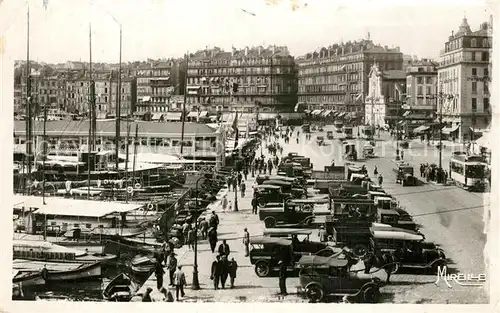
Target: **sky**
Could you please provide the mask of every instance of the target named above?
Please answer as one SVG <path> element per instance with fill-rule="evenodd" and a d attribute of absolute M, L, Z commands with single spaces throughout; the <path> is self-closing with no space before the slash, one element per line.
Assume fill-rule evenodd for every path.
<path fill-rule="evenodd" d="M 92 57 L 95 62 L 119 62 L 119 26 L 121 22 L 123 38 L 122 61 L 139 61 L 151 58 L 181 57 L 184 53 L 215 46 L 230 50 L 232 46 L 240 48 L 262 45 L 287 45 L 292 55 L 298 56 L 341 41 L 366 39 L 369 31 L 373 42 L 391 47 L 400 46 L 401 52 L 421 57 L 438 59 L 439 53 L 452 30 L 457 31 L 465 14 L 473 31 L 492 14 L 492 6 L 483 0 L 456 1 L 428 1 L 294 0 L 47 0 L 47 9 L 43 7 L 44 0 L 0 0 L 1 46 L 15 59 L 26 59 L 26 7 L 30 6 L 30 59 L 50 63 L 59 63 L 69 61 L 89 61 L 89 25 L 92 24 Z M 291 10 L 294 3 L 298 9 Z M 254 14 L 244 13 L 242 9 Z"/>

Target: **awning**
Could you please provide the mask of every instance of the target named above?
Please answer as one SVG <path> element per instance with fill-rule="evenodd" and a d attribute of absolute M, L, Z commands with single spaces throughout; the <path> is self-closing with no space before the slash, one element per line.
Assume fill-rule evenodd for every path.
<path fill-rule="evenodd" d="M 311 111 L 307 109 L 303 111 L 305 112 L 303 113 L 311 113 Z"/>
<path fill-rule="evenodd" d="M 326 110 L 326 111 L 322 113 L 322 116 L 326 117 L 330 115 L 331 113 L 332 115 L 332 111 L 330 110 Z"/>
<path fill-rule="evenodd" d="M 204 117 L 208 116 L 208 111 L 201 111 L 200 113 L 200 117 Z"/>
<path fill-rule="evenodd" d="M 490 149 L 492 148 L 491 135 L 491 134 L 488 130 L 487 132 L 483 132 L 483 136 L 476 140 L 476 144 L 482 147 Z"/>
<path fill-rule="evenodd" d="M 421 133 L 427 131 L 430 127 L 425 125 L 421 125 L 423 126 L 420 126 L 414 129 L 413 132 L 416 133 Z"/>
<path fill-rule="evenodd" d="M 310 114 L 315 115 L 317 115 L 321 113 L 321 110 L 315 110 Z"/>
<path fill-rule="evenodd" d="M 342 117 L 347 113 L 345 112 L 341 112 L 336 116 L 338 117 Z"/>
<path fill-rule="evenodd" d="M 163 114 L 164 113 L 153 113 L 152 118 L 150 118 L 154 121 L 160 120 L 162 118 Z"/>
<path fill-rule="evenodd" d="M 403 115 L 403 117 L 406 117 L 411 114 L 411 111 L 406 111 Z"/>
<path fill-rule="evenodd" d="M 258 115 L 258 119 L 261 120 L 270 120 L 275 119 L 278 115 L 278 113 L 269 113 L 265 112 L 267 113 L 259 113 Z"/>
<path fill-rule="evenodd" d="M 106 119 L 108 115 L 107 112 L 99 112 L 98 111 L 97 116 L 96 118 L 99 119 Z"/>
<path fill-rule="evenodd" d="M 489 129 L 482 129 L 469 127 L 472 132 L 477 133 L 484 133 L 489 132 Z"/>
<path fill-rule="evenodd" d="M 198 116 L 198 112 L 196 111 L 192 111 L 186 116 L 189 117 L 196 117 Z"/>
<path fill-rule="evenodd" d="M 455 132 L 457 129 L 458 131 L 459 126 L 457 125 L 455 126 L 453 126 L 449 128 L 445 127 L 442 129 L 442 133 L 445 134 L 449 134 Z"/>
<path fill-rule="evenodd" d="M 151 101 L 151 96 L 144 96 L 142 99 L 143 102 L 147 102 Z"/>
<path fill-rule="evenodd" d="M 182 113 L 178 112 L 167 112 L 164 118 L 167 121 L 180 121 L 181 119 Z"/>

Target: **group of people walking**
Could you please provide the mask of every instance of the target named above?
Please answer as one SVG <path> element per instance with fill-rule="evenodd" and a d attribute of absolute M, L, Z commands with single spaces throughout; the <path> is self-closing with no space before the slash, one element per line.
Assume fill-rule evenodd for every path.
<path fill-rule="evenodd" d="M 427 182 L 432 181 L 434 181 L 438 183 L 442 183 L 446 184 L 448 180 L 448 172 L 445 170 L 434 165 L 424 164 L 420 164 L 420 175 L 421 177 L 426 179 Z"/>

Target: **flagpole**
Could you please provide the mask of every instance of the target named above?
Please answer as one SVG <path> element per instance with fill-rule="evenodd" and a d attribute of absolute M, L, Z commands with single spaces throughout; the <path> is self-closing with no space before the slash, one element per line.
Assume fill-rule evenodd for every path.
<path fill-rule="evenodd" d="M 187 87 L 188 67 L 188 62 L 189 62 L 188 58 L 188 54 L 186 51 L 185 58 L 185 64 L 186 62 L 185 68 L 186 70 L 184 82 L 185 86 L 184 87 L 184 98 L 181 119 L 182 117 L 181 132 L 181 144 L 180 153 L 182 157 L 183 155 L 184 140 L 185 120 L 186 105 L 187 97 Z"/>

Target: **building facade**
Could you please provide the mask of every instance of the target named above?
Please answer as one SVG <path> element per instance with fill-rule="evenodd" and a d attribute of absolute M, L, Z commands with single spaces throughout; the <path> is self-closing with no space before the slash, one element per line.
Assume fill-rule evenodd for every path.
<path fill-rule="evenodd" d="M 226 52 L 217 47 L 199 51 L 189 57 L 187 76 L 187 104 L 186 109 L 191 111 L 196 110 L 212 112 L 224 112 L 236 110 L 243 112 L 289 112 L 293 111 L 297 98 L 296 72 L 294 59 L 289 53 L 287 47 L 281 47 L 271 46 L 267 48 L 260 46 L 240 50 L 234 49 L 230 52 Z"/>
<path fill-rule="evenodd" d="M 406 73 L 402 70 L 390 70 L 382 71 L 378 64 L 373 64 L 368 75 L 368 93 L 365 100 L 364 118 L 365 124 L 377 127 L 382 127 L 386 124 L 392 126 L 396 124 L 403 113 L 402 110 L 402 104 L 404 97 L 403 93 L 406 88 Z"/>
<path fill-rule="evenodd" d="M 490 100 L 491 64 L 490 57 L 492 45 L 491 29 L 493 24 L 486 22 L 481 24 L 477 31 L 472 31 L 465 17 L 457 32 L 452 32 L 445 44 L 445 49 L 441 51 L 438 72 L 438 91 L 440 95 L 438 103 L 438 114 L 442 117 L 442 121 L 446 126 L 442 131 L 455 139 L 468 141 L 472 138 L 475 132 L 483 130 L 489 127 L 492 114 Z"/>
<path fill-rule="evenodd" d="M 309 110 L 325 109 L 346 112 L 356 112 L 363 116 L 364 104 L 364 99 L 369 90 L 368 77 L 372 65 L 377 61 L 381 70 L 402 70 L 403 56 L 398 47 L 391 49 L 386 46 L 375 45 L 369 38 L 364 40 L 337 44 L 323 48 L 318 52 L 309 53 L 297 59 L 298 69 L 298 101 L 305 104 Z"/>
<path fill-rule="evenodd" d="M 137 112 L 166 112 L 172 109 L 170 104 L 173 95 L 180 95 L 184 93 L 185 79 L 185 61 L 181 60 L 168 60 L 159 62 L 151 62 L 148 64 L 142 64 L 132 71 L 137 80 L 137 93 L 136 102 Z"/>
<path fill-rule="evenodd" d="M 411 61 L 406 69 L 406 100 L 403 106 L 404 111 L 403 115 L 406 123 L 406 129 L 409 131 L 430 122 L 436 118 L 436 113 L 438 98 L 438 82 L 437 69 L 438 63 L 427 59 L 415 60 Z"/>

